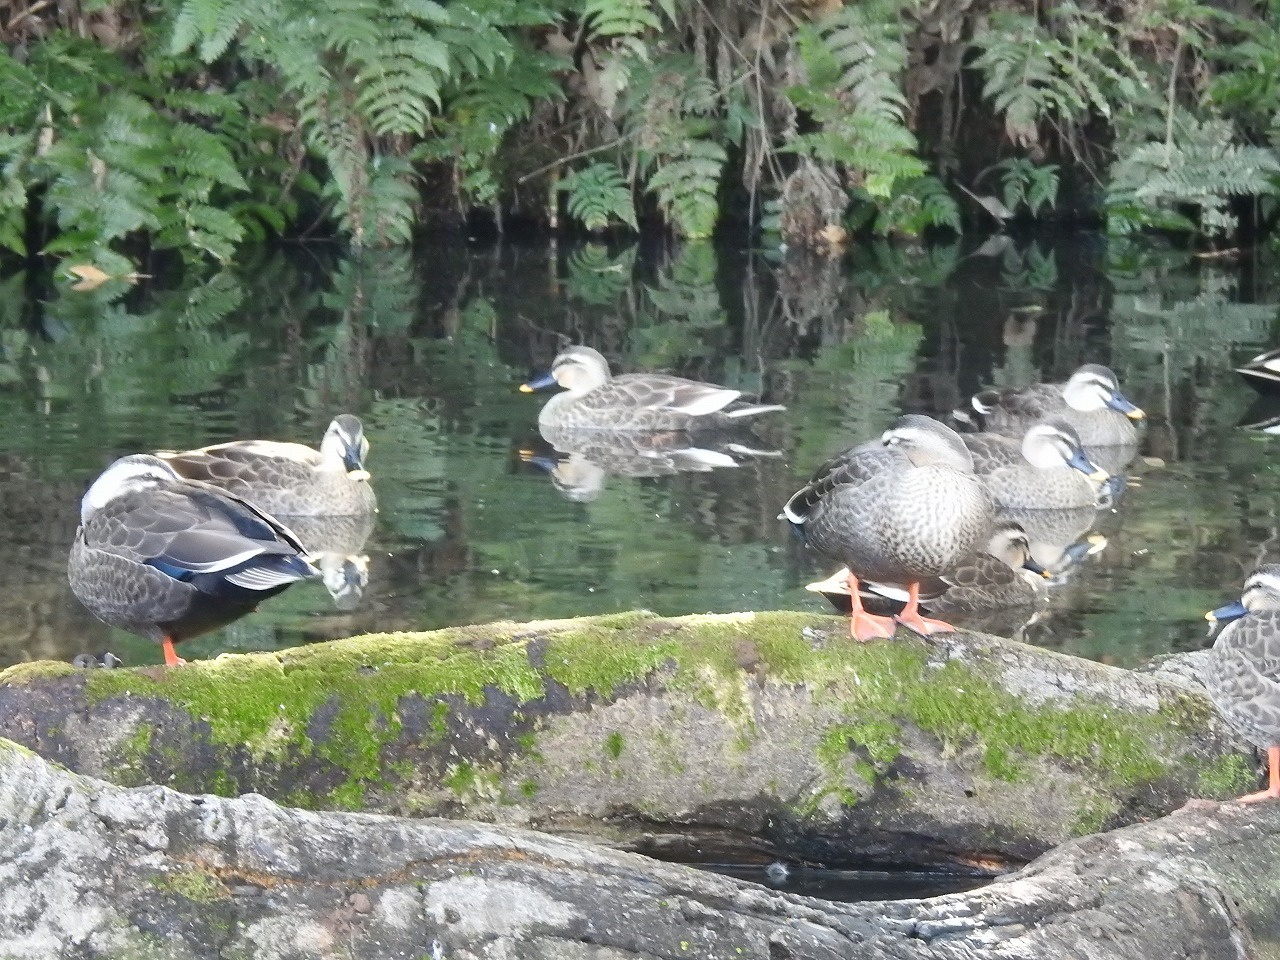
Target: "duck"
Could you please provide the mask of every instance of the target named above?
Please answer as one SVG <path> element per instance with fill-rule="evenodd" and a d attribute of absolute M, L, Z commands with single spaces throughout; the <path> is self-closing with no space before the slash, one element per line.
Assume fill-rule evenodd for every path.
<path fill-rule="evenodd" d="M 942 614 L 979 612 L 1006 607 L 1037 605 L 1046 598 L 1050 572 L 1034 560 L 1027 536 L 1020 524 L 1012 521 L 996 521 L 984 548 L 931 582 L 922 582 L 920 589 L 920 604 L 932 613 Z M 852 604 L 848 584 L 850 570 L 843 568 L 827 579 L 806 585 L 805 589 L 822 595 L 839 610 L 848 612 Z M 909 598 L 899 589 L 866 581 L 862 581 L 862 602 L 885 600 L 904 602 Z"/>
<path fill-rule="evenodd" d="M 1245 580 L 1240 599 L 1211 611 L 1204 616 L 1218 631 L 1205 667 L 1205 685 L 1211 700 L 1226 722 L 1248 742 L 1268 753 L 1268 789 L 1240 797 L 1239 802 L 1248 803 L 1280 798 L 1280 564 L 1264 564 L 1253 570 Z"/>
<path fill-rule="evenodd" d="M 1260 354 L 1235 369 L 1251 386 L 1263 393 L 1272 393 L 1280 389 L 1280 347 Z"/>
<path fill-rule="evenodd" d="M 847 580 L 851 599 L 850 636 L 860 641 L 893 636 L 894 621 L 923 636 L 955 629 L 948 623 L 923 617 L 919 611 L 920 584 L 952 570 L 988 540 L 994 519 L 994 508 L 984 483 L 974 474 L 972 456 L 957 432 L 930 417 L 912 414 L 899 418 L 879 440 L 857 446 L 823 464 L 808 483 L 788 499 L 781 514 L 815 551 L 848 567 Z M 859 579 L 906 588 L 907 604 L 892 620 L 866 613 L 859 599 Z"/>
<path fill-rule="evenodd" d="M 997 509 L 1066 509 L 1097 504 L 1102 486 L 1109 478 L 1109 474 L 1097 466 L 1085 453 L 1077 431 L 1060 418 L 1031 425 L 1020 440 L 993 433 L 959 434 L 973 459 L 974 472 L 983 479 Z"/>
<path fill-rule="evenodd" d="M 150 455 L 136 454 L 117 459 L 90 486 L 81 501 L 80 520 L 69 555 L 68 577 L 73 593 L 94 616 L 108 624 L 161 643 L 167 666 L 181 665 L 173 645 L 231 622 L 254 610 L 259 603 L 295 583 L 318 576 L 300 541 L 283 525 L 251 503 L 211 485 L 181 477 L 166 460 Z"/>
<path fill-rule="evenodd" d="M 558 385 L 565 391 L 552 397 L 539 411 L 539 427 L 618 431 L 641 431 L 723 429 L 769 412 L 786 410 L 782 405 L 740 403 L 741 391 L 664 374 L 637 373 L 612 376 L 606 358 L 593 348 L 577 344 L 560 351 L 547 374 L 520 385 L 520 392 L 532 392 Z"/>
<path fill-rule="evenodd" d="M 1075 429 L 1084 448 L 1134 445 L 1137 441 L 1135 422 L 1145 418 L 1145 413 L 1121 392 L 1116 374 L 1107 367 L 1097 364 L 1085 364 L 1077 369 L 1064 384 L 1035 383 L 1024 387 L 981 391 L 971 399 L 972 412 L 960 410 L 954 412 L 955 419 L 968 423 L 978 423 L 983 431 L 1020 438 L 1031 425 L 1049 418 L 1060 417 Z"/>
<path fill-rule="evenodd" d="M 185 478 L 211 484 L 248 501 L 275 517 L 358 516 L 376 512 L 376 499 L 365 464 L 370 446 L 359 417 L 341 413 L 331 421 L 318 450 L 300 443 L 261 440 L 238 440 L 181 452 L 157 451 L 155 455 L 169 463 L 174 471 Z"/>

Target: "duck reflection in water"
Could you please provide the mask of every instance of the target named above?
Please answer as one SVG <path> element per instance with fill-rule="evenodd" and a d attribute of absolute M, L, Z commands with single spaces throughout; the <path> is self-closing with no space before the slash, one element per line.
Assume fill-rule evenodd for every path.
<path fill-rule="evenodd" d="M 373 512 L 355 515 L 334 516 L 278 517 L 299 538 L 320 573 L 325 587 L 332 598 L 336 609 L 346 612 L 358 607 L 369 584 L 369 556 L 363 550 L 374 528 L 376 518 Z"/>
<path fill-rule="evenodd" d="M 734 468 L 752 459 L 781 457 L 781 451 L 761 449 L 750 444 L 760 442 L 748 431 L 702 431 L 695 435 L 685 431 L 615 431 L 559 428 L 542 425 L 539 433 L 551 449 L 541 453 L 526 448 L 519 451 L 520 459 L 547 472 L 555 488 L 567 499 L 574 502 L 591 502 L 599 496 L 610 475 L 638 478 L 666 476 L 688 472 L 707 472 L 721 468 Z"/>

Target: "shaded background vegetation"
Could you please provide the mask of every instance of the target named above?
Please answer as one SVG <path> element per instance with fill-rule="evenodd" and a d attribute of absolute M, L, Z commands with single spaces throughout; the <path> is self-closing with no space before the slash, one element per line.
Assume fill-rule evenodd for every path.
<path fill-rule="evenodd" d="M 227 261 L 244 242 L 271 235 L 341 234 L 357 247 L 402 244 L 423 223 L 477 217 L 501 228 L 511 215 L 547 225 L 628 231 L 652 221 L 686 237 L 703 237 L 728 218 L 778 230 L 792 243 L 837 247 L 853 230 L 895 235 L 1028 218 L 1092 219 L 1119 233 L 1152 226 L 1215 238 L 1271 221 L 1277 172 L 1274 136 L 1280 97 L 1280 26 L 1274 2 L 891 0 L 841 4 L 825 0 L 454 0 L 15 0 L 0 10 L 0 245 L 19 254 L 45 253 L 123 276 L 151 250 L 173 249 L 190 258 Z"/>

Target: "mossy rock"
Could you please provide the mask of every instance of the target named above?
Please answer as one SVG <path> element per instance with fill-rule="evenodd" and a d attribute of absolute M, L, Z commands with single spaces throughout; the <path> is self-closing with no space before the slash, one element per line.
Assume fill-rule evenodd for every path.
<path fill-rule="evenodd" d="M 1255 768 L 1200 695 L 1163 681 L 987 636 L 959 633 L 923 641 L 902 631 L 891 641 L 855 644 L 838 618 L 783 612 L 666 618 L 638 613 L 526 624 L 500 623 L 430 632 L 369 635 L 272 653 L 225 656 L 180 667 L 69 672 L 60 665 L 25 665 L 0 676 L 0 733 L 80 771 L 127 784 L 154 782 L 227 795 L 255 791 L 294 805 L 470 817 L 592 833 L 621 843 L 727 845 L 827 862 L 960 863 L 989 866 L 1026 859 L 1067 837 L 1167 812 L 1192 796 L 1229 797 L 1252 784 Z"/>

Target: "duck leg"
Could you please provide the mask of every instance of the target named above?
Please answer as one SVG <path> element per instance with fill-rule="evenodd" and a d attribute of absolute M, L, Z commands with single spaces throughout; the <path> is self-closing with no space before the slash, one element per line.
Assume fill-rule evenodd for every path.
<path fill-rule="evenodd" d="M 953 632 L 956 628 L 950 624 L 940 620 L 927 618 L 921 615 L 918 608 L 918 600 L 919 584 L 914 582 L 908 585 L 908 602 L 902 611 L 893 618 L 899 623 L 916 633 L 925 636 L 940 632 Z"/>
<path fill-rule="evenodd" d="M 1266 790 L 1239 797 L 1237 802 L 1246 803 L 1258 802 L 1263 800 L 1280 798 L 1280 746 L 1270 746 L 1268 750 L 1269 786 Z"/>
<path fill-rule="evenodd" d="M 850 636 L 863 643 L 875 638 L 891 638 L 897 626 L 891 618 L 876 616 L 865 612 L 862 605 L 857 577 L 850 572 L 847 579 L 851 602 L 850 625 Z"/>
<path fill-rule="evenodd" d="M 166 666 L 176 666 L 183 665 L 187 662 L 183 658 L 178 657 L 174 648 L 172 638 L 166 634 L 162 641 L 162 648 L 164 653 Z"/>

